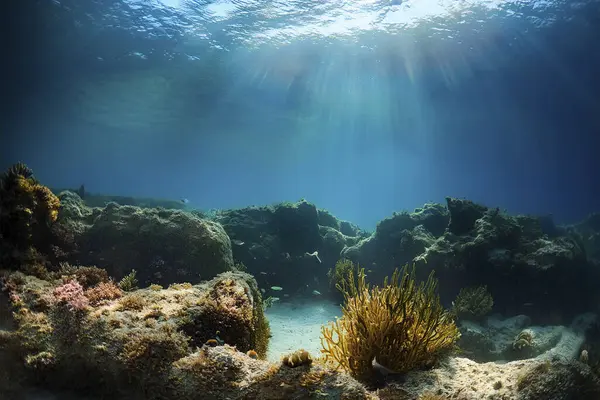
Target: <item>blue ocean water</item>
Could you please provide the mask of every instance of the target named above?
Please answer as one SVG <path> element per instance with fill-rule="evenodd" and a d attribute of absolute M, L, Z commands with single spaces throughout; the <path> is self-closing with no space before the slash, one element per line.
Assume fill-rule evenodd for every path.
<path fill-rule="evenodd" d="M 195 209 L 230 208 L 304 198 L 367 229 L 396 210 L 417 208 L 427 201 L 442 202 L 445 196 L 463 197 L 514 213 L 553 214 L 557 222 L 577 221 L 596 209 L 600 198 L 598 189 L 600 113 L 599 1 L 435 1 L 363 1 L 23 0 L 6 5 L 2 144 L 0 162 L 2 170 L 19 159 L 33 168 L 38 178 L 52 187 L 77 187 L 83 183 L 90 192 L 130 196 L 187 199 Z"/>

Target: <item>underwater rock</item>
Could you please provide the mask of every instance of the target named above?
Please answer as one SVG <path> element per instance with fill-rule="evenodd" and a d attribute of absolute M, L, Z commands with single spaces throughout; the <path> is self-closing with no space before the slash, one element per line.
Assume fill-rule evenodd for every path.
<path fill-rule="evenodd" d="M 600 213 L 594 213 L 589 215 L 586 219 L 576 224 L 567 227 L 568 232 L 580 242 L 589 260 L 600 267 Z"/>
<path fill-rule="evenodd" d="M 319 209 L 317 210 L 318 214 L 318 225 L 325 227 L 329 227 L 334 229 L 338 231 L 340 231 L 340 221 L 332 214 L 328 211 L 323 209 Z"/>
<path fill-rule="evenodd" d="M 312 204 L 303 200 L 296 203 L 283 203 L 268 207 L 251 207 L 234 210 L 222 210 L 215 219 L 221 223 L 233 242 L 233 256 L 236 261 L 244 264 L 249 272 L 256 276 L 260 285 L 266 287 L 281 286 L 290 294 L 306 291 L 308 284 L 308 294 L 313 290 L 326 291 L 326 272 L 337 262 L 344 247 L 357 241 L 357 238 L 342 234 L 339 229 L 346 225 L 325 210 L 319 210 Z M 306 257 L 316 251 L 319 257 Z"/>
<path fill-rule="evenodd" d="M 0 174 L 0 268 L 13 269 L 35 269 L 41 274 L 45 271 L 51 260 L 56 259 L 62 252 L 56 246 L 53 240 L 52 229 L 57 219 L 60 207 L 60 201 L 48 188 L 40 183 L 34 176 L 32 170 L 22 163 L 16 163 Z"/>
<path fill-rule="evenodd" d="M 403 384 L 391 383 L 384 389 L 378 391 L 379 399 L 463 399 L 468 400 L 491 399 L 532 400 L 564 400 L 569 399 L 594 400 L 600 398 L 600 380 L 593 374 L 588 366 L 575 360 L 553 359 L 554 360 L 532 359 L 502 363 L 479 363 L 465 358 L 458 357 L 448 359 L 445 364 L 428 372 L 416 371 L 408 374 Z M 435 393 L 437 397 L 426 397 L 428 393 Z"/>
<path fill-rule="evenodd" d="M 497 316 L 488 317 L 481 323 L 470 321 L 461 321 L 459 327 L 461 334 L 458 344 L 461 349 L 470 359 L 481 362 L 522 360 L 539 356 L 544 354 L 551 355 L 559 355 L 565 358 L 574 358 L 585 337 L 585 331 L 595 320 L 592 314 L 582 314 L 569 326 L 531 326 L 529 317 L 522 315 L 504 319 Z"/>
<path fill-rule="evenodd" d="M 434 393 L 441 398 L 456 398 L 473 400 L 480 399 L 514 399 L 518 400 L 559 399 L 583 399 L 590 400 L 600 398 L 600 381 L 587 365 L 577 361 L 582 341 L 582 331 L 597 318 L 592 314 L 583 314 L 575 319 L 570 327 L 564 329 L 564 333 L 559 341 L 536 357 L 521 360 L 505 362 L 478 362 L 464 357 L 450 357 L 432 370 L 410 372 L 401 383 L 389 383 L 387 388 L 377 391 L 381 399 L 404 398 L 416 399 L 427 398 L 424 393 Z M 490 321 L 490 325 L 497 327 L 504 326 L 512 330 L 521 328 L 528 320 L 523 315 L 511 319 Z M 396 397 L 402 392 L 406 397 Z"/>
<path fill-rule="evenodd" d="M 444 232 L 449 221 L 449 215 L 444 206 L 432 203 L 416 209 L 411 213 L 405 212 L 395 213 L 390 217 L 384 219 L 377 224 L 376 231 L 370 236 L 353 245 L 349 244 L 347 248 L 342 252 L 341 256 L 350 259 L 366 268 L 374 267 L 374 273 L 378 277 L 389 275 L 394 268 L 411 262 L 435 242 L 435 238 Z"/>
<path fill-rule="evenodd" d="M 7 276 L 5 283 L 15 311 L 15 329 L 10 332 L 10 345 L 0 346 L 0 357 L 15 364 L 6 366 L 11 371 L 17 371 L 22 377 L 49 380 L 48 386 L 60 389 L 93 389 L 99 391 L 133 391 L 132 395 L 138 395 L 137 390 L 153 390 L 157 397 L 168 392 L 168 386 L 163 383 L 170 373 L 171 363 L 189 355 L 196 346 L 202 347 L 207 338 L 217 339 L 220 343 L 235 346 L 238 351 L 254 350 L 259 358 L 265 358 L 269 336 L 269 326 L 264 316 L 262 300 L 254 279 L 248 274 L 237 272 L 222 274 L 210 281 L 199 285 L 183 284 L 172 285 L 166 289 L 150 288 L 136 291 L 93 305 L 89 303 L 77 308 L 68 306 L 70 292 L 60 292 L 62 280 L 48 282 L 18 273 Z"/>
<path fill-rule="evenodd" d="M 494 209 L 483 212 L 481 217 L 473 222 L 471 230 L 458 236 L 448 230 L 415 259 L 426 270 L 435 269 L 442 283 L 440 292 L 443 299 L 452 299 L 461 288 L 454 286 L 459 283 L 471 286 L 486 285 L 494 300 L 494 310 L 505 315 L 525 313 L 540 323 L 560 324 L 581 312 L 587 311 L 595 291 L 593 283 L 600 279 L 600 271 L 587 262 L 585 253 L 576 239 L 568 235 L 551 238 L 544 236 L 538 218 L 523 216 L 509 216 Z"/>
<path fill-rule="evenodd" d="M 182 330 L 191 338 L 191 345 L 199 346 L 218 336 L 217 340 L 235 346 L 240 351 L 247 352 L 251 350 L 256 352 L 261 359 L 266 356 L 270 332 L 268 324 L 264 316 L 262 298 L 255 280 L 251 275 L 240 272 L 221 273 L 217 278 L 199 286 L 207 290 L 202 299 L 185 310 L 184 322 L 180 325 Z"/>
<path fill-rule="evenodd" d="M 78 194 L 71 191 L 63 191 L 58 194 L 61 204 L 61 208 L 59 214 L 59 221 L 71 221 L 75 222 L 80 221 L 84 221 L 94 214 L 94 210 L 97 214 L 101 211 L 98 209 L 95 210 L 85 205 L 85 203 Z"/>
<path fill-rule="evenodd" d="M 447 207 L 450 214 L 450 218 L 448 226 L 448 230 L 455 235 L 462 235 L 470 232 L 473 228 L 475 223 L 478 219 L 482 218 L 487 209 L 486 207 L 477 204 L 469 200 L 446 197 Z"/>
<path fill-rule="evenodd" d="M 322 227 L 328 227 L 340 232 L 346 236 L 353 237 L 357 237 L 365 234 L 357 225 L 353 223 L 348 221 L 340 220 L 328 211 L 323 209 L 318 209 L 318 224 Z"/>
<path fill-rule="evenodd" d="M 156 208 L 177 209 L 186 210 L 187 205 L 180 201 L 162 199 L 146 198 L 111 195 L 105 195 L 86 192 L 84 202 L 87 207 L 104 207 L 109 203 L 113 202 L 123 206 L 126 205 L 144 208 Z M 77 193 L 77 190 L 73 189 L 52 189 L 53 192 L 58 194 L 64 191 L 68 191 Z"/>
<path fill-rule="evenodd" d="M 349 259 L 363 267 L 371 269 L 370 278 L 372 282 L 380 281 L 385 276 L 390 274 L 395 267 L 413 263 L 416 258 L 435 242 L 435 237 L 422 225 L 415 225 L 415 221 L 410 218 L 412 214 L 400 213 L 381 221 L 374 234 L 367 238 L 360 240 L 357 244 L 346 247 L 342 252 L 341 257 Z M 418 271 L 418 275 L 423 278 L 428 275 Z"/>
<path fill-rule="evenodd" d="M 325 226 L 320 226 L 319 231 L 323 241 L 322 248 L 323 249 L 318 255 L 327 261 L 332 260 L 337 260 L 340 258 L 343 251 L 347 246 L 351 246 L 359 239 L 355 237 L 350 237 L 332 228 Z"/>
<path fill-rule="evenodd" d="M 59 218 L 59 223 L 72 233 L 77 250 L 73 255 L 73 262 L 105 268 L 111 276 L 122 277 L 133 269 L 137 270 L 137 278 L 144 286 L 153 283 L 167 284 L 179 281 L 197 282 L 203 279 L 209 279 L 222 272 L 233 269 L 233 260 L 230 241 L 222 226 L 216 222 L 199 218 L 193 214 L 178 210 L 154 209 L 146 209 L 130 206 L 120 206 L 115 203 L 110 203 L 104 208 L 88 208 L 77 195 L 70 192 L 63 192 L 60 196 L 65 202 Z"/>
<path fill-rule="evenodd" d="M 517 400 L 561 399 L 594 400 L 600 398 L 600 379 L 591 371 L 590 367 L 576 360 L 564 360 L 558 359 L 551 362 L 547 361 L 531 366 L 519 375 L 516 384 L 518 393 Z"/>
<path fill-rule="evenodd" d="M 359 383 L 345 374 L 329 369 L 322 365 L 303 365 L 296 368 L 291 368 L 254 359 L 228 345 L 215 347 L 204 347 L 192 354 L 174 363 L 170 375 L 173 389 L 169 398 L 181 400 L 198 399 L 198 394 L 202 393 L 202 399 L 216 400 L 223 399 L 236 400 L 255 399 L 268 400 L 321 398 L 359 400 L 376 399 Z"/>
<path fill-rule="evenodd" d="M 368 236 L 368 233 L 363 230 L 357 225 L 351 222 L 343 220 L 340 220 L 340 232 L 346 236 L 351 237 L 357 238 L 360 237 Z"/>
<path fill-rule="evenodd" d="M 110 299 L 97 306 L 90 306 L 83 310 L 68 309 L 48 298 L 63 281 L 49 282 L 15 272 L 4 281 L 6 291 L 1 294 L 10 296 L 15 312 L 16 329 L 0 335 L 0 360 L 4 368 L 0 369 L 0 396 L 17 400 L 23 391 L 18 384 L 40 382 L 49 394 L 77 392 L 85 398 L 191 400 L 200 397 L 211 400 L 285 399 L 324 398 L 359 400 L 420 399 L 433 392 L 441 398 L 482 399 L 597 399 L 600 394 L 600 382 L 587 365 L 573 360 L 582 345 L 578 334 L 594 320 L 592 315 L 579 317 L 570 329 L 577 338 L 565 336 L 551 349 L 535 358 L 504 363 L 481 363 L 460 357 L 448 357 L 430 369 L 410 371 L 402 380 L 391 379 L 379 390 L 369 390 L 348 375 L 329 368 L 318 360 L 292 368 L 254 358 L 242 341 L 232 340 L 227 327 L 236 330 L 263 307 L 252 276 L 238 272 L 228 272 L 200 285 L 178 284 L 166 289 L 155 287 L 131 292 L 118 299 Z M 219 321 L 199 320 L 203 305 L 212 301 L 224 308 L 220 311 L 229 316 Z M 514 330 L 523 328 L 528 318 L 521 316 L 511 319 L 490 321 L 489 325 Z M 214 347 L 199 342 L 206 336 L 189 337 L 203 331 L 213 335 Z M 197 330 L 187 330 L 193 320 Z M 253 339 L 246 335 L 246 344 Z"/>

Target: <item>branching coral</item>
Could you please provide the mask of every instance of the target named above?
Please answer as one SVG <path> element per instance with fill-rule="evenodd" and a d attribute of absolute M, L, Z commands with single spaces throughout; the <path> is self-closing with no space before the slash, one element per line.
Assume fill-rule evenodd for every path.
<path fill-rule="evenodd" d="M 493 306 L 493 299 L 486 286 L 479 286 L 472 288 L 465 288 L 461 289 L 453 304 L 452 312 L 460 319 L 478 319 L 490 312 Z"/>
<path fill-rule="evenodd" d="M 417 284 L 415 280 L 415 266 L 411 268 L 405 267 L 394 272 L 390 280 L 385 279 L 382 287 L 372 286 L 366 283 L 364 269 L 360 269 L 357 278 L 351 270 L 339 287 L 346 299 L 342 309 L 343 316 L 328 326 L 322 327 L 322 350 L 325 360 L 345 369 L 355 378 L 369 382 L 374 376 L 373 363 L 375 359 L 380 364 L 391 370 L 398 372 L 405 372 L 418 368 L 432 365 L 444 351 L 451 349 L 460 334 L 451 316 L 441 305 L 437 291 L 437 280 L 431 274 L 425 283 Z"/>

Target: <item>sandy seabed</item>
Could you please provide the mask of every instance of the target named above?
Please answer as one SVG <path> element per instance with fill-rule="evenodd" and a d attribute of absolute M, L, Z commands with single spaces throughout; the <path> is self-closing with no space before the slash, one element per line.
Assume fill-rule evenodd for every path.
<path fill-rule="evenodd" d="M 286 302 L 276 303 L 265 312 L 270 324 L 272 337 L 270 341 L 267 359 L 273 362 L 278 362 L 282 356 L 302 348 L 306 350 L 315 357 L 320 356 L 321 345 L 320 338 L 322 325 L 334 320 L 336 316 L 341 316 L 340 306 L 330 302 L 315 300 L 308 300 L 300 302 Z"/>

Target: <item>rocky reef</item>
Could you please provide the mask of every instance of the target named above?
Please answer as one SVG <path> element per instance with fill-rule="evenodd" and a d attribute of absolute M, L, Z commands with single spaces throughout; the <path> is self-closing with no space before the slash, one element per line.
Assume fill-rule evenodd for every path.
<path fill-rule="evenodd" d="M 372 236 L 344 249 L 342 255 L 370 268 L 378 275 L 385 275 L 398 265 L 406 263 L 416 263 L 423 278 L 433 269 L 442 282 L 440 289 L 442 298 L 448 304 L 465 287 L 486 286 L 494 300 L 494 311 L 507 315 L 524 313 L 541 322 L 561 323 L 567 322 L 577 313 L 586 311 L 596 298 L 596 285 L 600 270 L 587 258 L 584 244 L 578 235 L 556 228 L 544 218 L 528 216 L 510 216 L 498 209 L 485 207 L 466 200 L 448 198 L 446 208 L 439 205 L 427 205 L 413 213 L 399 213 L 379 223 L 376 231 Z"/>
<path fill-rule="evenodd" d="M 10 300 L 13 316 L 10 320 L 12 328 L 2 331 L 2 352 L 6 358 L 6 382 L 18 382 L 22 380 L 56 388 L 87 389 L 106 395 L 115 392 L 135 398 L 161 398 L 172 391 L 185 390 L 177 385 L 189 360 L 198 348 L 197 358 L 203 357 L 209 346 L 227 344 L 245 356 L 252 351 L 257 359 L 264 358 L 269 340 L 269 327 L 263 313 L 262 299 L 255 282 L 250 275 L 239 272 L 221 274 L 212 280 L 198 285 L 174 284 L 166 288 L 154 285 L 146 289 L 125 292 L 109 279 L 86 288 L 85 281 L 98 272 L 88 267 L 83 274 L 62 275 L 57 279 L 48 281 L 17 272 L 5 274 L 2 285 Z M 205 361 L 193 359 L 192 374 Z M 173 370 L 175 360 L 182 369 Z M 163 384 L 172 380 L 170 385 Z"/>
<path fill-rule="evenodd" d="M 366 269 L 370 282 L 380 282 L 398 267 L 414 263 L 418 266 L 417 275 L 424 280 L 433 269 L 440 280 L 440 293 L 443 304 L 450 305 L 462 288 L 485 286 L 494 298 L 493 311 L 507 315 L 526 314 L 539 323 L 565 324 L 577 313 L 588 311 L 588 305 L 597 299 L 595 284 L 600 278 L 595 240 L 599 235 L 593 216 L 579 225 L 557 228 L 549 217 L 515 216 L 462 199 L 448 198 L 446 204 L 427 204 L 411 213 L 399 212 L 379 222 L 373 234 L 363 231 L 304 200 L 270 206 L 218 211 L 210 215 L 173 209 L 126 206 L 109 203 L 104 207 L 88 207 L 73 191 L 59 194 L 62 206 L 58 225 L 74 236 L 73 247 L 67 251 L 71 263 L 102 266 L 117 278 L 136 268 L 143 284 L 209 279 L 222 272 L 234 269 L 236 264 L 255 276 L 260 287 L 283 289 L 266 294 L 276 297 L 320 294 L 338 301 L 339 297 L 328 276 L 339 259 L 348 259 Z"/>
<path fill-rule="evenodd" d="M 60 393 L 78 393 L 88 398 L 145 399 L 382 399 L 518 399 L 600 399 L 600 326 L 595 315 L 598 302 L 596 286 L 599 277 L 600 225 L 596 215 L 574 226 L 556 227 L 548 217 L 514 216 L 466 200 L 448 198 L 446 204 L 427 204 L 411 213 L 401 211 L 380 222 L 371 234 L 306 201 L 207 213 L 182 209 L 99 202 L 69 190 L 55 195 L 35 179 L 26 165 L 16 164 L 1 177 L 0 198 L 0 398 L 29 399 L 25 388 L 35 387 Z M 343 302 L 343 317 L 322 329 L 323 358 L 300 349 L 276 363 L 265 361 L 270 335 L 264 298 L 282 293 L 292 300 L 306 296 Z"/>
<path fill-rule="evenodd" d="M 138 278 L 142 284 L 148 285 L 152 283 L 165 284 L 179 281 L 198 282 L 203 279 L 209 279 L 222 272 L 232 270 L 234 265 L 230 240 L 222 226 L 216 222 L 201 218 L 194 214 L 179 210 L 156 208 L 141 208 L 133 206 L 122 206 L 112 202 L 101 208 L 91 208 L 85 205 L 79 196 L 72 192 L 62 192 L 59 196 L 62 206 L 58 224 L 71 233 L 72 238 L 69 261 L 73 263 L 98 266 L 107 270 L 111 276 L 122 277 L 133 269 L 138 271 Z"/>

